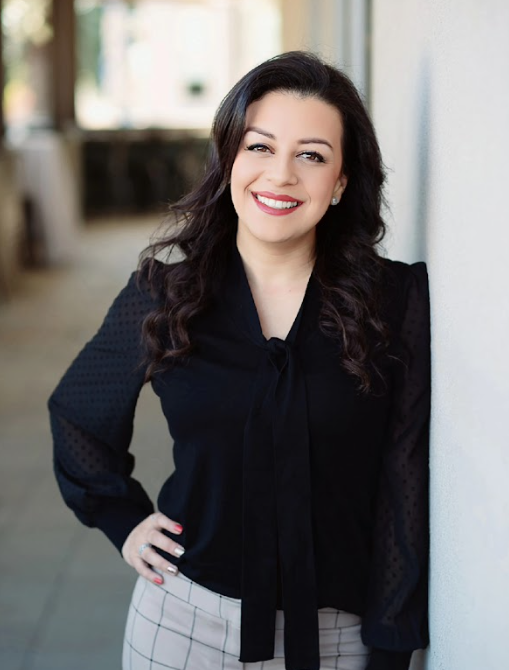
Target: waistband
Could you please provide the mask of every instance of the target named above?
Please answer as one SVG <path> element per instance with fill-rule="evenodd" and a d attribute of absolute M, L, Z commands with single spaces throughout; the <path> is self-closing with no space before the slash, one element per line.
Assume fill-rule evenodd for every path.
<path fill-rule="evenodd" d="M 240 629 L 241 617 L 241 600 L 222 595 L 198 584 L 187 577 L 181 571 L 174 576 L 164 574 L 164 584 L 158 587 L 163 589 L 178 599 L 190 604 L 211 615 L 228 621 L 232 626 Z M 319 630 L 343 628 L 360 624 L 362 618 L 355 614 L 329 607 L 318 609 Z M 276 629 L 283 630 L 284 626 L 284 614 L 282 610 L 276 610 Z"/>

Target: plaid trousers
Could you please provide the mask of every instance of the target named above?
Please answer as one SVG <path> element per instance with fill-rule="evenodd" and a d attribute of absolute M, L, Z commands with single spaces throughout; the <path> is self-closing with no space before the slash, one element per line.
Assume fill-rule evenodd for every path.
<path fill-rule="evenodd" d="M 241 601 L 215 593 L 195 583 L 179 572 L 177 576 L 165 575 L 165 584 L 158 586 L 140 576 L 136 582 L 127 619 L 123 651 L 122 670 L 285 670 L 283 636 L 284 616 L 282 611 L 277 611 L 276 619 L 275 659 L 253 663 L 242 663 L 237 660 L 240 654 L 240 623 Z M 356 615 L 331 608 L 319 609 L 319 627 L 321 670 L 365 670 L 369 657 L 369 649 L 362 642 L 360 633 L 361 619 Z"/>

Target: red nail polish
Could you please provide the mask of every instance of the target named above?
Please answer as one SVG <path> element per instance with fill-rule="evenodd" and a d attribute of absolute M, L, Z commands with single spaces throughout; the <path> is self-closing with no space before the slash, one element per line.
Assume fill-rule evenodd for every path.
<path fill-rule="evenodd" d="M 162 585 L 163 583 L 163 579 L 159 577 L 155 577 L 153 581 L 157 584 Z"/>
<path fill-rule="evenodd" d="M 179 524 L 175 524 L 175 529 L 176 533 L 181 533 L 183 531 L 183 527 Z"/>

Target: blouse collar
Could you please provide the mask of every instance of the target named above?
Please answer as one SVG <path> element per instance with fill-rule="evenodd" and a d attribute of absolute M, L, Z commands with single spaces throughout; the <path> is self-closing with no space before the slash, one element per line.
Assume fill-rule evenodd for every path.
<path fill-rule="evenodd" d="M 278 338 L 267 339 L 263 334 L 259 317 L 247 276 L 242 258 L 235 243 L 232 249 L 230 260 L 221 291 L 220 300 L 228 312 L 229 317 L 234 320 L 241 332 L 257 346 L 267 349 L 270 341 Z M 321 302 L 320 297 L 320 290 L 318 281 L 312 273 L 308 282 L 303 300 L 289 332 L 283 341 L 290 346 L 297 346 L 312 333 L 316 331 Z"/>

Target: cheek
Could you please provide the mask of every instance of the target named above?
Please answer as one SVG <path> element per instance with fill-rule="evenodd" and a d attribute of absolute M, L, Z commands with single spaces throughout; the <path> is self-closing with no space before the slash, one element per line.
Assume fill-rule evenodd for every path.
<path fill-rule="evenodd" d="M 230 186 L 232 197 L 234 201 L 239 191 L 239 187 L 240 181 L 238 173 L 234 165 L 232 169 L 230 181 Z"/>
<path fill-rule="evenodd" d="M 312 189 L 313 195 L 316 202 L 321 204 L 327 207 L 333 190 L 336 182 L 335 178 L 334 180 L 328 179 L 320 178 L 313 180 L 313 184 L 309 184 L 309 188 Z"/>
<path fill-rule="evenodd" d="M 242 154 L 240 154 L 235 160 L 232 167 L 231 178 L 232 189 L 241 190 L 245 189 L 248 184 L 253 180 L 255 173 L 254 167 L 251 161 L 247 160 Z"/>
<path fill-rule="evenodd" d="M 240 215 L 239 207 L 242 210 L 245 200 L 245 192 L 247 187 L 252 180 L 248 167 L 242 159 L 237 158 L 232 166 L 230 187 L 231 191 L 231 196 L 234 207 L 238 215 Z"/>

